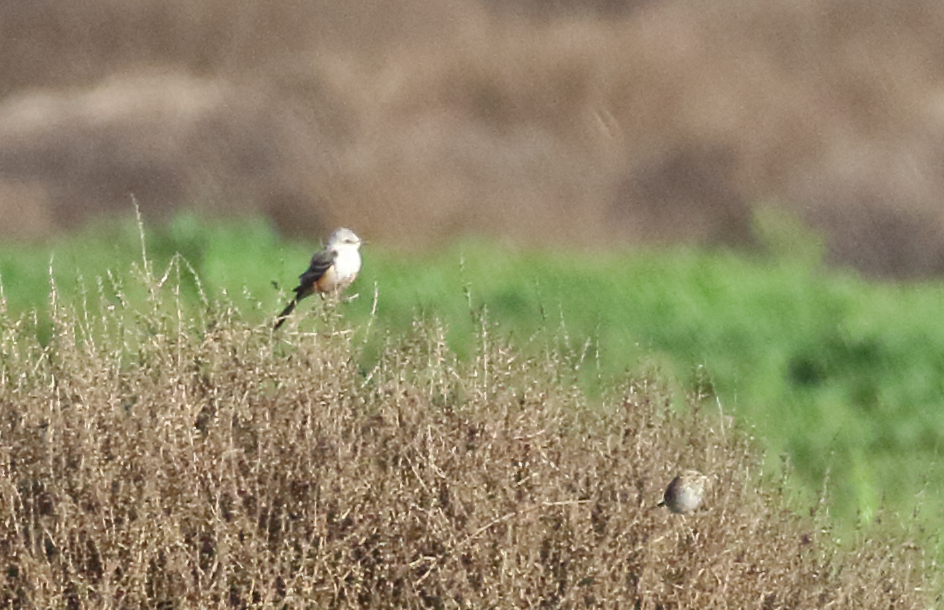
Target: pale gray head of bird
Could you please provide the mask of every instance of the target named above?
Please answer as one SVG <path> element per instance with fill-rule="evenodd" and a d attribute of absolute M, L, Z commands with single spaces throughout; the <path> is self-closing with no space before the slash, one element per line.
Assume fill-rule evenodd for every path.
<path fill-rule="evenodd" d="M 328 242 L 328 248 L 335 248 L 339 246 L 352 246 L 358 249 L 362 243 L 362 241 L 352 230 L 345 228 L 339 228 L 332 233 Z"/>

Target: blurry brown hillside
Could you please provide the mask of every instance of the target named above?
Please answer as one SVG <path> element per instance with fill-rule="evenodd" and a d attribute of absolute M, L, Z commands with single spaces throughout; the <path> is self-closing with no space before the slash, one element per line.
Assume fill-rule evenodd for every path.
<path fill-rule="evenodd" d="M 96 216 L 130 212 L 133 192 L 146 216 L 159 217 L 180 206 L 196 206 L 213 214 L 263 210 L 287 233 L 317 235 L 342 222 L 372 240 L 422 248 L 465 233 L 484 233 L 526 243 L 582 246 L 639 243 L 751 244 L 751 207 L 774 202 L 826 233 L 830 259 L 874 274 L 911 276 L 944 273 L 944 5 L 934 0 L 553 0 L 404 0 L 376 2 L 341 0 L 35 0 L 0 4 L 0 236 L 42 237 Z"/>

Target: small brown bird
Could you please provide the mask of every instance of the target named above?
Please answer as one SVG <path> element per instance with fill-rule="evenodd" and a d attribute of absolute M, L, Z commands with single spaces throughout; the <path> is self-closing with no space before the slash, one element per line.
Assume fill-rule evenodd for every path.
<path fill-rule="evenodd" d="M 361 268 L 361 257 L 358 251 L 362 240 L 352 231 L 345 228 L 338 228 L 330 237 L 326 248 L 314 254 L 306 271 L 299 276 L 299 285 L 294 289 L 295 297 L 278 316 L 274 328 L 276 330 L 281 327 L 300 301 L 316 292 L 322 295 L 339 293 L 355 280 Z"/>
<path fill-rule="evenodd" d="M 679 514 L 689 514 L 698 509 L 703 500 L 709 484 L 709 478 L 695 470 L 686 470 L 672 480 L 664 493 L 663 500 L 657 506 L 667 506 L 671 512 Z"/>

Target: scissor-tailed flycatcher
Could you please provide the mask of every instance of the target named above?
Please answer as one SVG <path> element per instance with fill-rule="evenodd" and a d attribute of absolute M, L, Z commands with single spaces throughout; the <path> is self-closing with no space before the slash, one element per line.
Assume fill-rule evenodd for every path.
<path fill-rule="evenodd" d="M 301 300 L 315 293 L 324 294 L 338 294 L 355 280 L 362 264 L 359 248 L 361 244 L 361 239 L 349 229 L 339 228 L 330 235 L 326 249 L 315 253 L 307 270 L 299 276 L 299 285 L 294 289 L 295 297 L 278 316 L 274 329 L 279 329 Z"/>

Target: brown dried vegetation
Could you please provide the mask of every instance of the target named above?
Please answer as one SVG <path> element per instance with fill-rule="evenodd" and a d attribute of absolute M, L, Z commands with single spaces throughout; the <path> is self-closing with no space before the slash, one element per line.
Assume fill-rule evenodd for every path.
<path fill-rule="evenodd" d="M 218 0 L 86 0 L 74 2 L 0 2 L 0 211 L 3 235 L 44 235 L 94 215 L 128 210 L 131 192 L 152 219 L 179 206 L 201 206 L 217 213 L 261 211 L 290 233 L 321 234 L 337 225 L 353 225 L 369 237 L 416 248 L 467 233 L 483 233 L 535 244 L 697 243 L 750 246 L 752 209 L 758 203 L 783 205 L 825 234 L 829 259 L 880 275 L 924 275 L 944 272 L 943 174 L 944 8 L 935 0 L 885 0 L 865 3 L 846 0 L 556 0 L 552 1 L 400 0 L 393 2 Z"/>
<path fill-rule="evenodd" d="M 359 351 L 366 328 L 350 328 L 330 306 L 314 323 L 318 331 L 273 335 L 268 324 L 248 327 L 226 303 L 208 303 L 207 313 L 193 320 L 178 310 L 172 284 L 144 275 L 150 298 L 138 307 L 119 289 L 99 288 L 100 302 L 75 307 L 54 301 L 52 336 L 45 347 L 34 341 L 31 321 L 2 318 L 0 342 L 0 606 L 12 608 L 511 608 L 927 608 L 932 595 L 921 549 L 895 540 L 865 539 L 852 549 L 836 546 L 821 516 L 799 517 L 774 482 L 760 477 L 752 443 L 702 395 L 672 409 L 668 391 L 654 380 L 636 378 L 599 403 L 588 401 L 572 380 L 579 361 L 551 348 L 520 351 L 482 321 L 474 355 L 460 362 L 445 346 L 444 327 L 419 321 L 408 336 L 391 338 L 375 366 L 362 368 Z M 655 507 L 665 485 L 679 469 L 695 467 L 712 476 L 712 490 L 701 511 L 685 518 Z"/>

